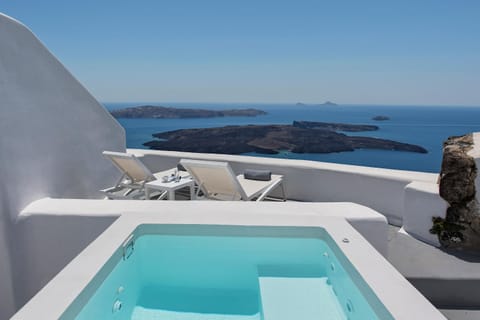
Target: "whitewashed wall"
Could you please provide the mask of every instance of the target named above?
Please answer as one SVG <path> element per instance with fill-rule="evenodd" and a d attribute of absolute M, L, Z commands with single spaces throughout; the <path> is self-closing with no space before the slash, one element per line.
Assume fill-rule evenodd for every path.
<path fill-rule="evenodd" d="M 436 185 L 438 174 L 385 169 L 301 160 L 291 160 L 228 155 L 203 154 L 132 149 L 128 149 L 129 152 L 137 154 L 152 171 L 158 171 L 173 167 L 182 158 L 187 158 L 222 161 L 228 161 L 237 174 L 241 173 L 247 168 L 255 168 L 266 169 L 285 175 L 285 184 L 288 198 L 301 201 L 314 202 L 338 202 L 342 201 L 358 203 L 371 208 L 387 217 L 389 223 L 400 226 L 403 224 L 405 188 L 412 182 L 420 182 Z"/>
<path fill-rule="evenodd" d="M 473 133 L 473 140 L 474 144 L 472 149 L 467 153 L 470 156 L 474 158 L 477 169 L 478 170 L 476 179 L 475 180 L 475 186 L 477 193 L 477 200 L 480 200 L 478 196 L 478 192 L 480 191 L 480 132 L 477 132 Z"/>
<path fill-rule="evenodd" d="M 111 150 L 125 150 L 125 134 L 123 129 L 95 99 L 65 68 L 24 25 L 0 13 L 0 203 L 0 319 L 5 319 L 23 302 L 18 299 L 13 303 L 12 291 L 19 292 L 15 288 L 19 283 L 11 284 L 12 255 L 10 253 L 17 250 L 15 239 L 7 239 L 7 235 L 16 233 L 12 228 L 12 222 L 26 205 L 37 199 L 50 196 L 55 197 L 86 198 L 99 197 L 98 190 L 113 183 L 119 174 L 102 157 L 101 152 L 106 149 Z M 4 227 L 11 232 L 1 232 Z"/>
<path fill-rule="evenodd" d="M 4 218 L 3 214 L 6 212 L 0 210 L 0 319 L 7 319 L 15 310 L 14 294 L 13 287 L 12 270 L 12 266 L 10 262 L 9 247 L 9 227 L 11 224 Z"/>
<path fill-rule="evenodd" d="M 432 234 L 428 231 L 433 227 L 432 219 L 435 217 L 445 218 L 448 205 L 448 203 L 439 196 L 439 187 L 437 183 L 411 182 L 405 189 L 405 199 L 404 197 L 405 206 L 402 230 L 418 239 L 435 246 L 440 246 L 437 235 Z"/>

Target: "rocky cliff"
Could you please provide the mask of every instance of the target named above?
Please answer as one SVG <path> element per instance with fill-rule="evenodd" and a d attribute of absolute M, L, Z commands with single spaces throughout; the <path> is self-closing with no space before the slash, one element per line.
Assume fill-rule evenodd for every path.
<path fill-rule="evenodd" d="M 442 246 L 446 248 L 458 249 L 480 253 L 480 211 L 476 195 L 475 180 L 477 176 L 477 169 L 474 158 L 467 153 L 474 147 L 473 137 L 472 134 L 458 137 L 450 137 L 444 144 L 442 165 L 440 177 L 440 196 L 449 203 L 445 219 L 439 218 L 434 218 L 431 232 L 438 235 L 439 240 Z"/>

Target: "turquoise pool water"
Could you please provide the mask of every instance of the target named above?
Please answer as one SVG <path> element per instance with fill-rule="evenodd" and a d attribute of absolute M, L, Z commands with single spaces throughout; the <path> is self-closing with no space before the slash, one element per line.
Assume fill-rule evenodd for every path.
<path fill-rule="evenodd" d="M 80 310 L 75 319 L 87 319 L 144 320 L 151 319 L 200 320 L 239 319 L 247 320 L 358 319 L 393 319 L 388 312 L 324 230 L 320 228 L 234 227 L 206 226 L 149 226 L 141 226 L 134 234 L 133 239 L 117 251 L 71 308 L 70 313 Z M 81 301 L 86 301 L 82 307 Z"/>

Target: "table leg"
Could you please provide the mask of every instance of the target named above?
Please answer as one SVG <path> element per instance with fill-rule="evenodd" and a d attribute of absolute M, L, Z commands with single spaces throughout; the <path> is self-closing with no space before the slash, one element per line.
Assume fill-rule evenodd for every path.
<path fill-rule="evenodd" d="M 190 200 L 196 200 L 196 197 L 194 188 L 194 184 L 192 184 L 194 183 L 190 184 Z"/>
<path fill-rule="evenodd" d="M 175 190 L 169 190 L 168 193 L 168 200 L 175 200 Z"/>
<path fill-rule="evenodd" d="M 145 187 L 145 200 L 150 200 L 150 191 L 148 187 Z"/>

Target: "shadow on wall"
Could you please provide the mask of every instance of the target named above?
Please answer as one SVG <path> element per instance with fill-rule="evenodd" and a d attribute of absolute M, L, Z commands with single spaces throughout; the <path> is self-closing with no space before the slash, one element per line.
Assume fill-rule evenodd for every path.
<path fill-rule="evenodd" d="M 14 246 L 13 259 L 16 264 L 14 276 L 16 302 L 18 310 L 86 247 L 102 233 L 117 219 L 119 215 L 103 216 L 89 216 L 45 215 L 31 215 L 19 220 L 14 229 L 17 234 L 21 234 Z"/>

